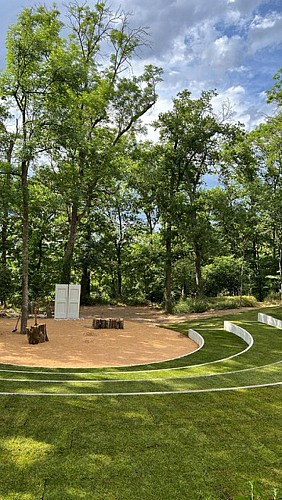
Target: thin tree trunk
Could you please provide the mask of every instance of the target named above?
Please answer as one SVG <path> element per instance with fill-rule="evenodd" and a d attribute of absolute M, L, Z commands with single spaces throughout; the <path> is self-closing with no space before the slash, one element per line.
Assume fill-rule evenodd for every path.
<path fill-rule="evenodd" d="M 81 283 L 81 305 L 89 305 L 90 303 L 91 298 L 90 294 L 91 290 L 91 274 L 87 263 L 84 263 L 83 266 L 82 270 Z"/>
<path fill-rule="evenodd" d="M 197 216 L 197 210 L 194 205 L 195 201 L 195 191 L 190 195 L 191 205 L 193 209 L 191 216 L 192 230 L 192 235 L 194 254 L 195 279 L 196 291 L 196 298 L 203 298 L 204 294 L 204 286 L 202 276 L 202 256 L 201 245 L 199 241 L 201 239 L 202 235 L 199 234 Z"/>
<path fill-rule="evenodd" d="M 91 238 L 91 230 L 90 223 L 87 223 L 85 237 L 85 243 L 86 243 L 84 252 L 83 257 L 82 267 L 81 284 L 81 305 L 90 305 L 91 301 L 91 273 L 89 267 L 91 262 L 89 252 L 90 254 Z M 90 216 L 89 212 L 88 210 L 87 217 L 88 222 Z"/>
<path fill-rule="evenodd" d="M 1 259 L 2 263 L 6 268 L 7 260 L 7 239 L 8 229 L 7 218 L 7 214 L 5 214 L 4 217 L 4 219 L 2 223 L 1 240 L 2 244 Z"/>
<path fill-rule="evenodd" d="M 118 297 L 121 297 L 122 295 L 122 267 L 121 250 L 121 246 L 119 245 L 118 244 L 116 248 L 117 252 L 117 289 Z"/>
<path fill-rule="evenodd" d="M 72 263 L 74 247 L 75 242 L 76 238 L 79 219 L 77 207 L 73 205 L 71 214 L 71 218 L 68 239 L 63 258 L 62 265 L 61 279 L 61 283 L 68 284 L 70 283 Z"/>
<path fill-rule="evenodd" d="M 240 275 L 240 301 L 239 303 L 241 306 L 243 293 L 244 280 L 244 276 L 245 258 L 245 250 L 243 247 L 242 256 L 242 261 Z"/>
<path fill-rule="evenodd" d="M 166 249 L 165 262 L 165 309 L 166 313 L 172 313 L 173 306 L 172 301 L 172 230 L 170 222 L 166 228 L 165 237 L 165 245 Z"/>
<path fill-rule="evenodd" d="M 28 251 L 29 249 L 29 201 L 28 178 L 28 167 L 29 165 L 27 160 L 22 161 L 22 174 L 21 178 L 22 200 L 22 299 L 21 318 L 21 322 L 20 333 L 26 333 L 27 324 L 28 316 L 28 303 L 29 261 Z"/>
<path fill-rule="evenodd" d="M 280 304 L 282 301 L 282 246 L 280 243 L 279 250 L 279 269 L 280 287 L 279 291 L 280 299 Z"/>
<path fill-rule="evenodd" d="M 124 236 L 123 231 L 122 219 L 120 207 L 118 205 L 117 209 L 118 213 L 118 237 L 115 242 L 116 253 L 117 261 L 117 296 L 119 299 L 122 295 L 123 278 L 122 273 L 122 252 L 123 240 Z"/>
<path fill-rule="evenodd" d="M 194 241 L 194 252 L 195 256 L 194 258 L 195 268 L 195 272 L 196 292 L 196 296 L 199 298 L 203 298 L 204 294 L 204 288 L 202 276 L 201 256 L 201 252 L 199 246 L 196 241 L 195 243 Z"/>
<path fill-rule="evenodd" d="M 259 301 L 262 301 L 264 297 L 263 296 L 263 290 L 261 273 L 260 266 L 260 258 L 256 239 L 254 239 L 253 242 L 253 250 L 254 266 L 256 275 L 257 291 Z"/>

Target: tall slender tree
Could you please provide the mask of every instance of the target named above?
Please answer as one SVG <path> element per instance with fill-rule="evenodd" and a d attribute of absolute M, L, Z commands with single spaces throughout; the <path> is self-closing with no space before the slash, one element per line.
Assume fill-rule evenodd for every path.
<path fill-rule="evenodd" d="M 51 53 L 59 42 L 58 34 L 60 29 L 60 23 L 58 19 L 58 11 L 54 9 L 50 10 L 43 7 L 36 9 L 24 9 L 18 17 L 18 22 L 9 29 L 7 37 L 7 63 L 5 72 L 1 75 L 0 86 L 2 95 L 7 98 L 10 105 L 16 110 L 17 134 L 17 142 L 14 149 L 15 153 L 13 160 L 17 166 L 21 181 L 22 217 L 22 291 L 21 332 L 25 334 L 28 315 L 28 281 L 29 261 L 28 250 L 29 228 L 29 188 L 28 183 L 30 166 L 38 153 L 39 137 L 45 125 L 42 114 L 43 100 L 50 87 L 50 74 L 47 69 Z"/>

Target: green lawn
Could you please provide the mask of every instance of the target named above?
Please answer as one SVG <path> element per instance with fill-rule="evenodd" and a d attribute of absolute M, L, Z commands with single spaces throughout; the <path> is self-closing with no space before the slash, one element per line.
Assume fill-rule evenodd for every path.
<path fill-rule="evenodd" d="M 282 385 L 248 389 L 226 390 L 231 387 L 264 384 L 278 384 L 282 382 L 282 331 L 256 322 L 257 314 L 256 310 L 248 312 L 182 324 L 172 327 L 186 334 L 189 326 L 203 334 L 206 342 L 204 348 L 192 355 L 174 361 L 131 369 L 79 370 L 74 373 L 69 370 L 28 370 L 1 365 L 0 375 L 0 392 L 17 392 L 17 395 L 3 394 L 0 398 L 1 439 L 0 444 L 0 499 L 39 500 L 99 499 L 110 500 L 157 500 L 282 499 Z M 233 320 L 254 336 L 254 346 L 247 352 L 227 360 L 222 360 L 245 349 L 246 344 L 234 335 L 223 331 L 223 319 Z M 265 312 L 282 320 L 282 308 L 272 308 Z M 129 395 L 136 392 L 172 392 L 172 394 L 151 394 Z M 200 390 L 213 392 L 179 392 Z M 110 396 L 96 396 L 105 392 Z"/>

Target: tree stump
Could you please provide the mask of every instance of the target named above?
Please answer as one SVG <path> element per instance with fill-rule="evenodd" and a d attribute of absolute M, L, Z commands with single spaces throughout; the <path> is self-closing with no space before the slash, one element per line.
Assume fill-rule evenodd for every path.
<path fill-rule="evenodd" d="M 92 323 L 92 327 L 95 329 L 123 329 L 124 327 L 124 320 L 121 318 L 94 318 Z"/>
<path fill-rule="evenodd" d="M 27 328 L 27 336 L 29 344 L 35 344 L 42 343 L 46 341 L 49 341 L 47 333 L 46 324 L 38 324 L 40 325 L 36 325 L 29 327 L 31 328 Z"/>

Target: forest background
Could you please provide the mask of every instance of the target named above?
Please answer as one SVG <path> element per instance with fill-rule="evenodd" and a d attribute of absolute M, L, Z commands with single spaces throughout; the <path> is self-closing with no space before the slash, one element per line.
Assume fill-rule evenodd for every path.
<path fill-rule="evenodd" d="M 234 122 L 228 100 L 216 114 L 211 103 L 217 91 L 207 88 L 196 100 L 187 88 L 176 95 L 169 111 L 161 113 L 152 125 L 158 133 L 158 140 L 146 140 L 142 118 L 157 102 L 157 86 L 162 77 L 162 69 L 148 64 L 137 77 L 132 71 L 131 60 L 138 49 L 149 42 L 144 28 L 131 28 L 129 16 L 122 11 L 115 12 L 101 2 L 93 8 L 75 3 L 68 6 L 67 23 L 63 23 L 61 13 L 55 8 L 41 7 L 23 10 L 7 34 L 7 61 L 0 78 L 1 99 L 0 108 L 0 230 L 1 234 L 0 299 L 3 305 L 20 305 L 22 314 L 21 331 L 25 331 L 30 301 L 48 302 L 54 299 L 55 283 L 81 283 L 81 304 L 99 302 L 148 303 L 163 304 L 166 310 L 205 310 L 209 297 L 234 296 L 242 300 L 245 295 L 255 297 L 249 301 L 282 298 L 282 214 L 281 135 L 282 69 L 274 77 L 274 86 L 267 91 L 268 101 L 276 104 L 276 112 L 250 132 L 242 124 Z M 216 178 L 216 188 L 206 185 L 207 176 Z"/>

